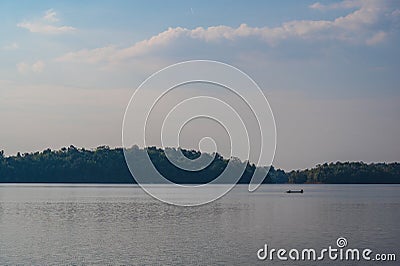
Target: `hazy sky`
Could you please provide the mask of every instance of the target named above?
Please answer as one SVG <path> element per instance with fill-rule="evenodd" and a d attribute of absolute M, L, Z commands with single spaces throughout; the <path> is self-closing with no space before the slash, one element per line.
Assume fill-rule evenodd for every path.
<path fill-rule="evenodd" d="M 62 147 L 72 145 L 91 148 L 101 145 L 121 146 L 121 125 L 126 106 L 134 90 L 147 77 L 156 71 L 173 63 L 194 59 L 211 59 L 231 64 L 249 74 L 260 86 L 268 98 L 275 117 L 277 129 L 277 147 L 274 165 L 286 170 L 310 167 L 326 161 L 400 161 L 400 1 L 357 1 L 141 1 L 0 1 L 0 147 L 8 154 Z"/>

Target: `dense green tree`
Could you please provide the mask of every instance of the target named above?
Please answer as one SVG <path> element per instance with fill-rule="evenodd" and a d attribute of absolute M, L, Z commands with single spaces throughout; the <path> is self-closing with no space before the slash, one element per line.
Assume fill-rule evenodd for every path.
<path fill-rule="evenodd" d="M 5 183 L 126 183 L 135 183 L 125 162 L 124 152 L 122 148 L 111 149 L 107 146 L 99 146 L 95 150 L 79 149 L 72 145 L 55 151 L 48 149 L 41 152 L 18 154 L 14 156 L 4 156 L 4 152 L 0 150 L 0 182 Z M 387 163 L 366 164 L 362 162 L 338 162 L 327 164 L 319 165 L 311 169 L 293 171 L 287 173 L 271 166 L 267 177 L 263 183 L 391 183 L 400 183 L 400 163 Z M 176 183 L 191 183 L 200 184 L 212 181 L 223 172 L 229 162 L 238 169 L 244 166 L 244 171 L 238 183 L 249 183 L 256 168 L 254 164 L 243 162 L 235 158 L 225 159 L 219 154 L 214 154 L 212 163 L 200 171 L 188 171 L 180 169 L 169 161 L 170 156 L 175 156 L 174 160 L 179 160 L 179 151 L 186 157 L 192 160 L 198 158 L 202 155 L 199 151 L 179 149 L 169 149 L 165 151 L 155 147 L 149 147 L 143 150 L 135 146 L 125 151 L 140 164 L 147 152 L 157 170 L 168 179 Z M 211 157 L 210 153 L 204 155 Z"/>
<path fill-rule="evenodd" d="M 67 148 L 64 147 L 59 150 L 54 151 L 47 149 L 41 152 L 27 153 L 23 154 L 19 153 L 15 156 L 4 157 L 2 152 L 0 156 L 0 182 L 17 183 L 128 183 L 135 183 L 125 162 L 124 152 L 122 148 L 118 148 L 112 149 L 107 146 L 99 146 L 95 150 L 79 149 L 72 145 Z M 132 154 L 136 160 L 142 160 L 143 154 L 147 153 L 158 171 L 169 180 L 178 183 L 190 183 L 201 184 L 211 181 L 224 171 L 229 161 L 217 153 L 214 157 L 211 164 L 204 169 L 196 172 L 183 170 L 178 168 L 168 160 L 164 150 L 153 147 L 149 147 L 145 149 L 139 149 L 136 145 L 126 152 Z M 239 182 L 242 183 L 247 183 L 250 179 L 255 168 L 252 164 L 244 163 L 237 159 L 232 158 L 234 167 L 245 166 L 245 170 Z M 184 156 L 192 160 L 200 157 L 201 153 L 193 150 L 186 150 L 182 149 L 181 151 Z M 271 182 L 276 169 L 271 169 L 270 173 L 264 182 Z"/>
<path fill-rule="evenodd" d="M 324 183 L 331 184 L 362 183 L 366 184 L 371 183 L 400 183 L 400 163 L 392 163 L 388 164 L 384 163 L 366 164 L 362 162 L 337 162 L 328 164 L 318 165 L 314 168 L 301 171 L 293 171 L 289 173 L 289 183 Z"/>

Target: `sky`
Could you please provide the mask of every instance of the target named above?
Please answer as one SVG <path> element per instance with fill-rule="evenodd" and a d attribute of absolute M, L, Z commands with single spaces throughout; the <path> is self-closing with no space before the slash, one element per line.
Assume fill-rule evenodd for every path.
<path fill-rule="evenodd" d="M 267 97 L 275 118 L 277 133 L 277 142 L 274 165 L 285 170 L 310 168 L 319 163 L 342 161 L 387 162 L 400 161 L 400 74 L 400 1 L 353 0 L 335 1 L 271 1 L 15 1 L 0 1 L 0 147 L 7 155 L 42 150 L 47 148 L 58 149 L 72 144 L 79 147 L 92 148 L 102 145 L 121 147 L 122 120 L 129 100 L 136 88 L 151 74 L 172 64 L 188 60 L 203 59 L 220 61 L 236 67 L 248 74 L 259 86 Z"/>

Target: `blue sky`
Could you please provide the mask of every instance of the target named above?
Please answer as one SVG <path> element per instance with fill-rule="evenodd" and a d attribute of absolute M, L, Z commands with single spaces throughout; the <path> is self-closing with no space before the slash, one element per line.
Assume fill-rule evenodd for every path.
<path fill-rule="evenodd" d="M 126 104 L 134 90 L 147 76 L 170 64 L 193 59 L 211 59 L 229 63 L 245 71 L 258 83 L 268 98 L 277 121 L 278 141 L 275 165 L 287 169 L 311 167 L 317 163 L 337 160 L 400 161 L 399 135 L 400 65 L 400 5 L 399 1 L 346 0 L 342 1 L 104 1 L 1 1 L 0 6 L 0 119 L 1 123 L 0 146 L 7 154 L 66 146 L 72 144 L 91 148 L 102 144 L 121 146 L 121 123 Z"/>

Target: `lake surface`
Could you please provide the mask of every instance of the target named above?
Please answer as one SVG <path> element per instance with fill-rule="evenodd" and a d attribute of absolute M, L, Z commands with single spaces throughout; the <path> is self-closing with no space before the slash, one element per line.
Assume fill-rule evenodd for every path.
<path fill-rule="evenodd" d="M 58 265 L 62 264 L 85 265 L 226 265 L 328 265 L 395 265 L 396 262 L 373 263 L 323 260 L 318 262 L 280 261 L 258 260 L 256 252 L 266 244 L 271 248 L 299 249 L 312 248 L 319 250 L 330 245 L 335 246 L 337 237 L 345 237 L 350 248 L 370 248 L 376 253 L 396 253 L 397 264 L 400 258 L 399 250 L 400 234 L 400 185 L 263 185 L 254 193 L 247 192 L 247 186 L 241 185 L 217 201 L 198 207 L 177 207 L 160 202 L 149 196 L 137 186 L 27 185 L 0 185 L 0 265 Z M 285 194 L 286 189 L 304 188 L 305 194 Z"/>

